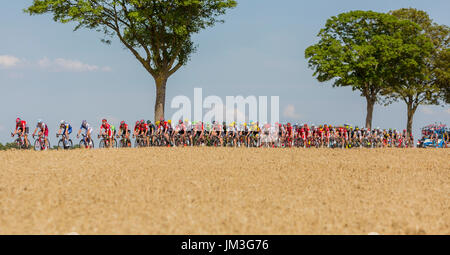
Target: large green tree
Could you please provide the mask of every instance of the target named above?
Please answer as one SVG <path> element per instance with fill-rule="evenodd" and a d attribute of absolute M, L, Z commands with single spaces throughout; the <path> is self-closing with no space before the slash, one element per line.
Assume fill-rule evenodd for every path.
<path fill-rule="evenodd" d="M 413 118 L 418 106 L 425 104 L 439 104 L 440 99 L 445 98 L 445 89 L 448 91 L 450 74 L 448 58 L 449 58 L 449 26 L 435 24 L 427 13 L 423 11 L 411 8 L 405 8 L 391 11 L 390 14 L 402 20 L 412 21 L 420 27 L 420 32 L 427 38 L 430 43 L 417 41 L 414 49 L 409 52 L 418 55 L 417 61 L 411 62 L 402 70 L 399 70 L 394 77 L 392 84 L 386 91 L 389 99 L 404 101 L 407 107 L 407 124 L 406 128 L 409 133 L 412 132 Z M 402 39 L 407 41 L 415 35 L 408 35 L 410 36 Z"/>
<path fill-rule="evenodd" d="M 391 15 L 369 11 L 350 11 L 328 19 L 324 28 L 318 33 L 319 42 L 307 48 L 305 54 L 310 67 L 315 70 L 314 74 L 320 82 L 333 80 L 334 87 L 347 86 L 360 92 L 367 102 L 366 127 L 371 129 L 374 105 L 381 100 L 382 93 L 386 87 L 391 85 L 387 82 L 397 71 L 405 68 L 408 64 L 417 60 L 417 54 L 412 53 L 416 40 L 423 40 L 420 35 L 420 28 L 411 21 L 402 21 Z M 407 42 L 403 39 L 411 37 Z"/>
<path fill-rule="evenodd" d="M 24 11 L 32 15 L 50 13 L 55 21 L 63 23 L 76 22 L 75 30 L 82 28 L 92 29 L 102 32 L 106 35 L 104 42 L 111 43 L 110 39 L 116 37 L 130 51 L 154 79 L 156 87 L 155 121 L 164 116 L 166 86 L 168 78 L 188 62 L 191 55 L 197 49 L 192 40 L 192 35 L 219 22 L 224 22 L 220 18 L 227 10 L 236 6 L 236 1 L 232 0 L 34 0 L 32 5 Z"/>

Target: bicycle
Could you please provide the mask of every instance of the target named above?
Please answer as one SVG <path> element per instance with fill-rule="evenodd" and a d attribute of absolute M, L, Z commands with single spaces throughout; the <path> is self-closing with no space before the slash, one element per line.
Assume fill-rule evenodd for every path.
<path fill-rule="evenodd" d="M 82 138 L 79 144 L 80 148 L 94 149 L 92 148 L 94 148 L 94 144 L 92 139 L 88 139 L 88 137 L 84 134 L 82 134 Z"/>
<path fill-rule="evenodd" d="M 143 135 L 139 135 L 137 136 L 133 135 L 133 138 L 137 137 L 136 138 L 134 147 L 137 148 L 144 147 L 148 147 L 147 141 L 145 136 Z"/>
<path fill-rule="evenodd" d="M 35 139 L 34 146 L 34 150 L 37 151 L 41 151 L 48 150 L 51 146 L 50 147 L 50 142 L 47 138 L 47 143 L 46 145 L 44 137 L 42 134 L 37 136 L 39 137 L 36 140 L 35 135 L 33 135 L 33 139 Z"/>
<path fill-rule="evenodd" d="M 174 141 L 174 146 L 178 147 L 181 146 L 190 146 L 190 139 L 185 135 L 184 137 L 183 135 L 178 133 L 178 134 L 175 135 L 173 139 Z"/>
<path fill-rule="evenodd" d="M 99 144 L 99 148 L 116 148 L 117 146 L 117 140 L 114 138 L 112 138 L 112 144 L 110 144 L 110 139 L 108 135 L 102 134 L 104 135 L 98 135 L 98 137 L 100 140 Z"/>
<path fill-rule="evenodd" d="M 67 137 L 66 136 L 65 134 L 59 135 L 61 134 L 57 134 L 56 136 L 58 139 L 60 135 L 61 137 L 61 138 L 58 143 L 58 150 L 63 149 L 61 150 L 65 150 L 72 149 L 73 148 L 73 144 L 72 140 Z"/>
<path fill-rule="evenodd" d="M 25 143 L 25 140 L 21 134 L 22 133 L 17 133 L 16 135 L 18 136 L 17 139 L 15 139 L 13 143 L 17 146 L 18 149 L 22 149 L 27 150 L 30 148 L 30 143 L 28 139 L 26 139 L 27 143 Z M 11 135 L 11 137 L 13 137 L 15 136 L 12 132 Z M 27 144 L 29 145 L 26 145 Z"/>
<path fill-rule="evenodd" d="M 122 136 L 117 136 L 117 138 L 122 138 L 120 139 L 118 144 L 119 148 L 131 148 L 131 140 L 126 138 L 124 135 L 120 135 Z"/>

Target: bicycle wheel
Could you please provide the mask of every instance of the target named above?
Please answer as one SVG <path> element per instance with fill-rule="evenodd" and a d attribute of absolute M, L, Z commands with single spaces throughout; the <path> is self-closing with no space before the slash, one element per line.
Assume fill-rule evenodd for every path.
<path fill-rule="evenodd" d="M 25 143 L 22 144 L 22 142 L 19 138 L 15 140 L 14 143 L 17 149 L 23 149 L 25 147 Z"/>
<path fill-rule="evenodd" d="M 102 139 L 99 144 L 99 148 L 105 148 L 106 146 L 105 141 L 106 140 Z"/>
<path fill-rule="evenodd" d="M 64 142 L 61 138 L 61 140 L 59 140 L 58 144 L 58 148 L 56 149 L 60 150 L 64 150 L 65 148 Z"/>
<path fill-rule="evenodd" d="M 73 143 L 71 139 L 69 139 L 66 146 L 66 149 L 73 149 Z"/>
<path fill-rule="evenodd" d="M 35 140 L 34 146 L 34 150 L 36 151 L 40 151 L 41 149 L 41 144 L 39 140 Z"/>

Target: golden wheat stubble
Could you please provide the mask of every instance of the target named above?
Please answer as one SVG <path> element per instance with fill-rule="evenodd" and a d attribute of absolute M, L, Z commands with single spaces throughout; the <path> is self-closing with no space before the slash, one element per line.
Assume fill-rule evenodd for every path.
<path fill-rule="evenodd" d="M 150 148 L 146 149 L 106 150 L 87 150 L 36 152 L 8 151 L 0 153 L 0 234 L 63 234 L 73 232 L 84 234 L 366 234 L 373 231 L 382 234 L 450 234 L 450 205 L 448 196 L 450 189 L 450 150 L 388 149 L 365 150 L 291 149 L 175 148 Z"/>

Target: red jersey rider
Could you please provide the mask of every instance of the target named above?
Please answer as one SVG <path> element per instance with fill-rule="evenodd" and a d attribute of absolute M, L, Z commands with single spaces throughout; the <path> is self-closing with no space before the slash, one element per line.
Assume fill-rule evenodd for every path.
<path fill-rule="evenodd" d="M 112 143 L 112 132 L 110 124 L 109 125 L 106 119 L 103 119 L 102 122 L 102 124 L 100 128 L 100 136 L 106 135 L 105 136 L 108 138 L 110 146 Z"/>
<path fill-rule="evenodd" d="M 28 129 L 27 124 L 25 120 L 20 120 L 22 119 L 18 118 L 16 120 L 16 127 L 14 132 L 12 135 L 13 138 L 17 133 L 18 135 L 24 138 L 25 146 L 27 147 L 29 146 L 27 137 L 29 132 Z"/>

